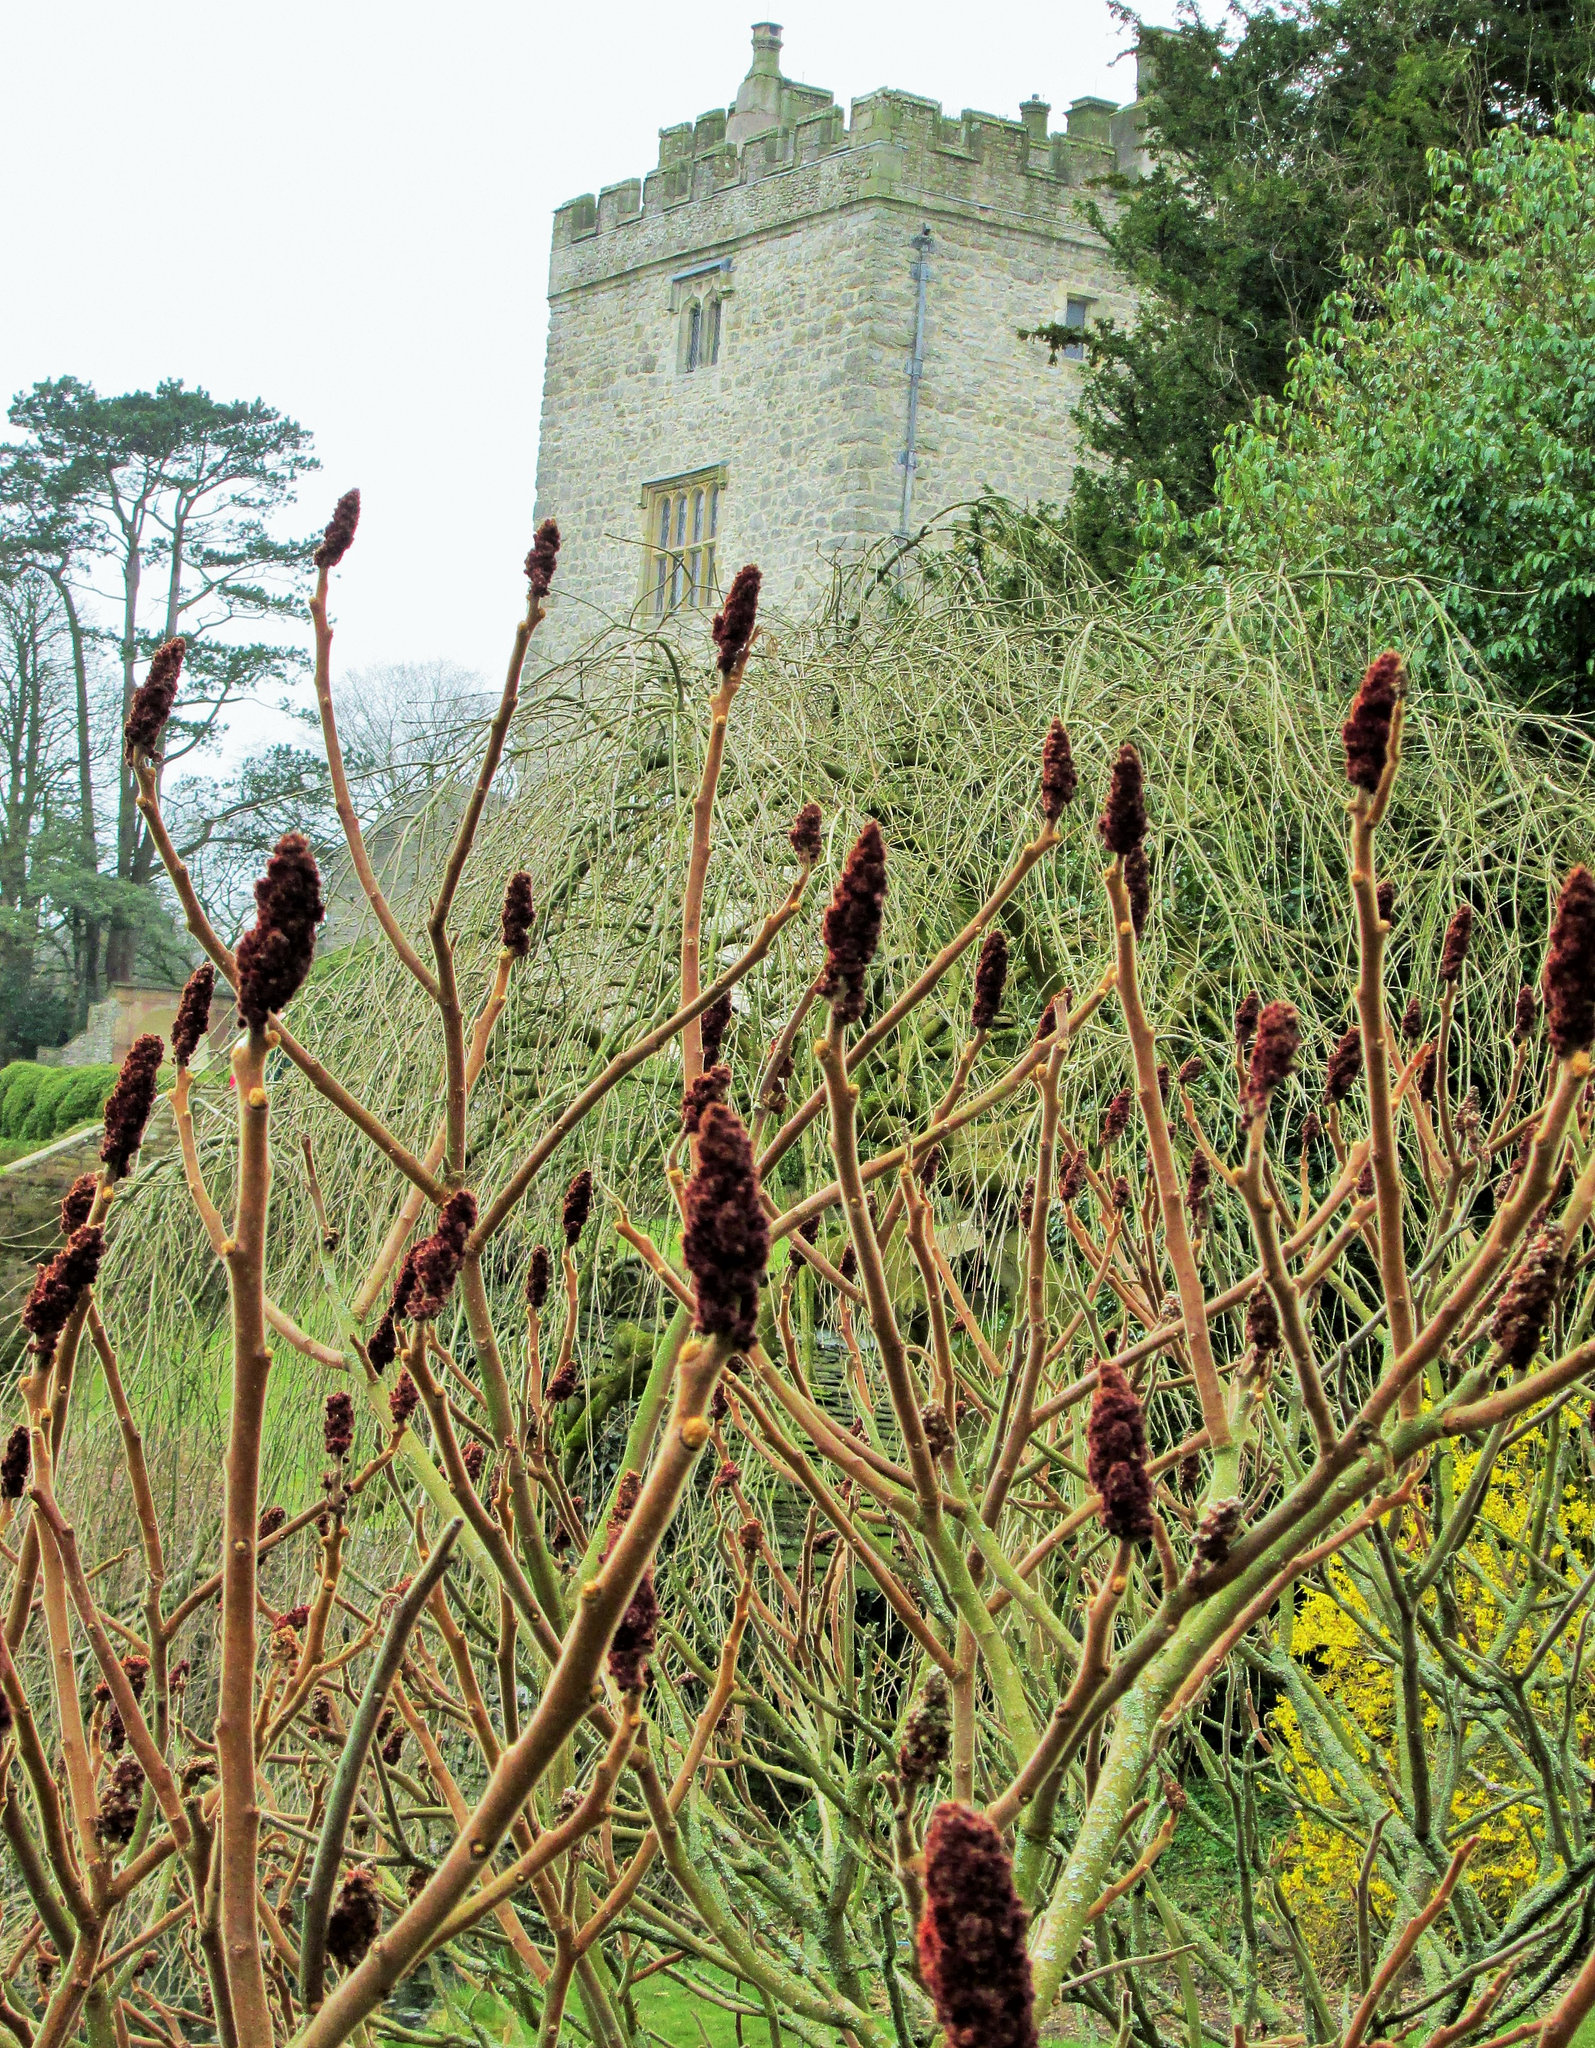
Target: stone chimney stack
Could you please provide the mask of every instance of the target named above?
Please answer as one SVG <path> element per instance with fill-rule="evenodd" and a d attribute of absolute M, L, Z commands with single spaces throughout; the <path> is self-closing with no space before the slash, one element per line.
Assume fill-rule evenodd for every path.
<path fill-rule="evenodd" d="M 751 68 L 740 87 L 726 129 L 726 141 L 736 146 L 781 126 L 782 81 L 780 72 L 781 26 L 774 22 L 754 23 L 752 31 L 753 58 Z"/>

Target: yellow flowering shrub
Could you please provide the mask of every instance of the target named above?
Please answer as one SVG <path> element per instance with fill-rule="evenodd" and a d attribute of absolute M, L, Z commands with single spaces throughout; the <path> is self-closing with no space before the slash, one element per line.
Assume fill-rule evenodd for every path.
<path fill-rule="evenodd" d="M 1582 1456 L 1565 1456 L 1558 1500 L 1547 1500 L 1546 1460 L 1557 1455 L 1557 1432 L 1587 1430 L 1588 1418 L 1568 1410 L 1549 1426 L 1525 1436 L 1497 1460 L 1474 1527 L 1444 1576 L 1446 1599 L 1432 1585 L 1423 1596 L 1424 1613 L 1451 1648 L 1448 1727 L 1428 1690 L 1424 1692 L 1424 1747 L 1430 1773 L 1435 1828 L 1448 1850 L 1472 1832 L 1481 1837 L 1466 1876 L 1477 1900 L 1499 1925 L 1526 1889 L 1561 1869 L 1531 1759 L 1490 1727 L 1488 1695 L 1461 1682 L 1461 1671 L 1486 1657 L 1508 1675 L 1524 1672 L 1561 1600 L 1573 1595 L 1595 1555 L 1595 1502 L 1580 1470 Z M 1289 1648 L 1341 1752 L 1283 1694 L 1272 1711 L 1275 1757 L 1297 1810 L 1279 1853 L 1281 1886 L 1321 1969 L 1341 1971 L 1355 1952 L 1357 1883 L 1372 1819 L 1386 1807 L 1411 1814 L 1399 1696 L 1399 1642 L 1388 1584 L 1372 1542 L 1333 1557 L 1316 1584 L 1299 1592 Z M 1579 1620 L 1577 1613 L 1535 1664 L 1526 1698 L 1548 1745 L 1561 1745 Z M 1588 1758 L 1595 1722 L 1595 1696 L 1587 1659 L 1581 1664 L 1567 1735 L 1579 1755 Z M 1387 1926 L 1398 1904 L 1390 1855 L 1382 1852 L 1369 1881 L 1370 1905 L 1378 1926 Z M 1452 1451 L 1445 1483 L 1451 1503 L 1460 1498 L 1479 1461 L 1476 1446 Z M 1405 1566 L 1423 1540 L 1410 1515 L 1390 1533 Z M 1419 1639 L 1426 1661 L 1438 1663 L 1435 1645 Z M 1397 1832 L 1387 1828 L 1384 1849 L 1391 1851 Z"/>

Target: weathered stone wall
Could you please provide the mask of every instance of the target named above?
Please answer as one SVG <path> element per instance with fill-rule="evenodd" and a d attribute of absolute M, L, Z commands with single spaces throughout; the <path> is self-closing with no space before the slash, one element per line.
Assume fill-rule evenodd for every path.
<path fill-rule="evenodd" d="M 779 78 L 777 30 L 759 25 L 753 66 L 734 107 L 661 132 L 660 164 L 652 173 L 569 203 L 556 213 L 550 268 L 550 323 L 537 482 L 538 516 L 557 516 L 566 542 L 541 654 L 557 657 L 609 620 L 630 618 L 644 601 L 644 495 L 648 483 L 722 466 L 726 478 L 716 556 L 722 584 L 743 559 L 760 561 L 774 610 L 806 610 L 824 590 L 834 563 L 899 530 L 916 303 L 913 239 L 923 226 L 931 235 L 911 526 L 990 487 L 1022 500 L 1061 500 L 1075 463 L 1073 408 L 1079 370 L 1018 339 L 1018 328 L 1061 313 L 1070 294 L 1091 299 L 1094 317 L 1131 309 L 1081 208 L 1088 182 L 1135 157 L 1135 115 L 1092 99 L 1074 103 L 1065 132 L 1049 134 L 1045 104 L 1028 101 L 1019 122 L 971 112 L 950 121 L 934 102 L 891 91 L 854 102 L 848 125 L 827 94 Z M 683 366 L 683 310 L 689 298 L 721 296 L 720 358 L 688 372 Z"/>
<path fill-rule="evenodd" d="M 539 461 L 538 516 L 556 515 L 565 539 L 547 637 L 582 636 L 603 619 L 628 616 L 642 595 L 643 487 L 651 481 L 724 463 L 728 475 L 716 551 L 723 572 L 756 557 L 787 600 L 798 600 L 816 585 L 827 549 L 857 543 L 871 468 L 891 459 L 883 447 L 902 426 L 890 419 L 886 395 L 871 388 L 879 370 L 869 210 L 826 209 L 733 236 L 733 269 L 725 281 L 719 361 L 686 375 L 677 369 L 677 314 L 671 311 L 670 272 L 683 266 L 675 249 L 557 297 L 551 322 Z"/>

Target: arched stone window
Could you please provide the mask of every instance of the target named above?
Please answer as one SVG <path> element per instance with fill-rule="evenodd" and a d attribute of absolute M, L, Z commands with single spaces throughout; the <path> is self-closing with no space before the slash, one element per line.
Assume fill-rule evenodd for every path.
<path fill-rule="evenodd" d="M 724 339 L 724 304 L 731 291 L 731 259 L 725 256 L 696 263 L 671 277 L 669 311 L 676 324 L 675 367 L 677 374 L 688 374 L 718 364 Z"/>

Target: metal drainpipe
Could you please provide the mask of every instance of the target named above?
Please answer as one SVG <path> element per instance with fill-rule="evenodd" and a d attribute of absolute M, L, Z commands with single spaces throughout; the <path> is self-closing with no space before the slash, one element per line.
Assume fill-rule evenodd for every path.
<path fill-rule="evenodd" d="M 917 464 L 916 444 L 919 397 L 923 371 L 928 255 L 933 240 L 927 223 L 911 241 L 917 256 L 910 273 L 918 286 L 913 351 L 909 364 L 909 390 L 905 449 L 898 458 L 904 472 L 898 538 L 907 540 L 909 534 L 915 472 Z"/>

